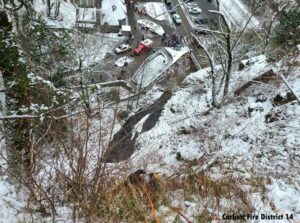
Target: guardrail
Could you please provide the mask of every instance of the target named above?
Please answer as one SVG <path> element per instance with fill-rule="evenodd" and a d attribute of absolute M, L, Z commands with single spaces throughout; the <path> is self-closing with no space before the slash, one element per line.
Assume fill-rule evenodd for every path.
<path fill-rule="evenodd" d="M 149 86 L 159 78 L 160 78 L 163 73 L 172 65 L 173 60 L 171 55 L 166 50 L 162 48 L 163 49 L 161 49 L 150 56 L 144 60 L 144 61 L 140 66 L 139 68 L 135 73 L 132 78 L 132 82 L 138 84 L 137 82 L 137 78 L 140 73 L 145 71 L 142 70 L 145 69 L 145 65 L 151 61 L 152 59 L 161 54 L 167 59 L 169 56 L 169 61 L 171 58 L 171 61 L 160 73 L 157 77 L 153 79 L 149 85 L 145 86 L 143 86 L 143 88 L 147 88 Z M 141 75 L 143 75 L 142 73 Z M 170 55 L 167 55 L 168 54 Z"/>

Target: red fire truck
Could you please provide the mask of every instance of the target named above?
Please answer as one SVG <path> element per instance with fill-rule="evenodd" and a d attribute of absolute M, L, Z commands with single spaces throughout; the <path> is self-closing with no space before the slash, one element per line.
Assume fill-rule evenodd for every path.
<path fill-rule="evenodd" d="M 151 49 L 153 44 L 153 41 L 149 39 L 146 39 L 140 43 L 134 50 L 134 54 L 137 55 L 142 54 L 142 53 Z"/>

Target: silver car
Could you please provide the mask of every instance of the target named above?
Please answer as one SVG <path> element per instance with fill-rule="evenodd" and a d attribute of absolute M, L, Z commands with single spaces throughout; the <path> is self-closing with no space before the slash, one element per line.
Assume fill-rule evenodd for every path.
<path fill-rule="evenodd" d="M 129 51 L 131 48 L 132 47 L 128 44 L 121 44 L 121 45 L 115 48 L 115 53 L 117 53 L 117 54 Z"/>
<path fill-rule="evenodd" d="M 194 2 L 189 2 L 185 4 L 188 6 L 186 7 L 191 8 L 198 7 L 198 4 Z"/>
<path fill-rule="evenodd" d="M 176 24 L 181 24 L 182 22 L 181 18 L 178 14 L 174 14 L 173 17 L 174 21 L 175 19 Z"/>
<path fill-rule="evenodd" d="M 188 9 L 189 13 L 196 14 L 198 14 L 202 12 L 202 10 L 198 7 L 193 7 L 195 8 L 190 8 Z"/>

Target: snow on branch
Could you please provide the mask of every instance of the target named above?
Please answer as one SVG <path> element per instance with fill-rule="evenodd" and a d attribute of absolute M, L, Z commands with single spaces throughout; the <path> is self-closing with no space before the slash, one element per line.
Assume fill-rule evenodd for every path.
<path fill-rule="evenodd" d="M 0 116 L 0 120 L 16 119 L 35 119 L 40 117 L 35 115 L 23 114 L 25 115 L 14 115 L 4 116 Z"/>
<path fill-rule="evenodd" d="M 132 88 L 128 83 L 127 81 L 122 80 L 118 80 L 116 81 L 104 82 L 95 84 L 87 85 L 87 87 L 95 87 L 99 89 L 105 87 L 122 87 L 131 92 L 134 92 Z M 73 88 L 81 88 L 85 86 L 82 85 L 78 85 L 80 86 L 76 86 Z"/>

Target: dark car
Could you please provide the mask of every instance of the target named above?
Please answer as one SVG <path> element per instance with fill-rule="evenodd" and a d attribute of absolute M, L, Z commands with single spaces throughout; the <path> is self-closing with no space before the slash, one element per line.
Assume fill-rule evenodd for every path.
<path fill-rule="evenodd" d="M 207 24 L 208 22 L 209 21 L 205 18 L 201 17 L 196 17 L 195 16 L 194 21 L 196 24 L 201 24 L 199 25 L 203 24 Z"/>

